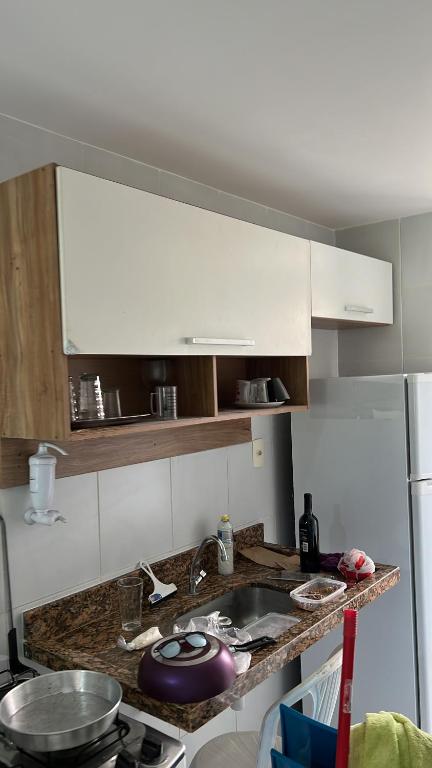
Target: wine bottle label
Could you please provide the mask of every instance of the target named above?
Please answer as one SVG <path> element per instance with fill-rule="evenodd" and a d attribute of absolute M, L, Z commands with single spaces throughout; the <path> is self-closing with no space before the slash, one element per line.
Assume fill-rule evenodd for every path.
<path fill-rule="evenodd" d="M 308 542 L 306 541 L 302 541 L 301 544 L 301 551 L 307 553 L 309 550 Z"/>

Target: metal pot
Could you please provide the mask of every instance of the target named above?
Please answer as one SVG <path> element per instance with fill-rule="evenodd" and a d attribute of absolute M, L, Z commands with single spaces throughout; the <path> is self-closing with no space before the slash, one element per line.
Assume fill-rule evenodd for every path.
<path fill-rule="evenodd" d="M 102 735 L 114 721 L 122 698 L 122 688 L 116 680 L 103 673 L 81 670 L 67 670 L 44 675 L 25 682 L 10 691 L 0 703 L 0 724 L 15 745 L 29 751 L 44 752 L 71 749 L 84 744 Z"/>
<path fill-rule="evenodd" d="M 228 647 L 216 637 L 200 632 L 183 632 L 166 637 L 152 645 L 143 655 L 139 665 L 138 684 L 142 691 L 152 697 L 161 701 L 180 703 L 190 703 L 205 700 L 221 693 L 232 685 L 236 676 L 233 656 Z M 198 635 L 204 640 L 199 647 L 190 643 L 190 639 Z"/>

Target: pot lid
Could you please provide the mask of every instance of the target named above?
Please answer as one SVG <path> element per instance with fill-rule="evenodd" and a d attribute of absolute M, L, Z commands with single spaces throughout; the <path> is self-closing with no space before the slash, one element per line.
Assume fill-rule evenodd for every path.
<path fill-rule="evenodd" d="M 165 666 L 178 667 L 193 666 L 197 666 L 209 661 L 215 657 L 220 651 L 222 644 L 216 637 L 200 632 L 193 631 L 173 634 L 158 641 L 152 646 L 150 653 L 153 660 Z"/>

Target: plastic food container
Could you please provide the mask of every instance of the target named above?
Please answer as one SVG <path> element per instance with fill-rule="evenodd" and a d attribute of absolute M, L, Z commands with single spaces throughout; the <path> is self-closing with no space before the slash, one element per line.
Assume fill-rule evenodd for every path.
<path fill-rule="evenodd" d="M 301 620 L 293 616 L 278 613 L 274 612 L 270 612 L 263 617 L 248 624 L 244 629 L 246 631 L 250 634 L 252 639 L 255 639 L 264 635 L 269 636 L 275 639 L 289 630 L 293 626 Z"/>
<path fill-rule="evenodd" d="M 318 609 L 324 605 L 340 597 L 347 587 L 345 582 L 335 580 L 322 577 L 317 577 L 291 591 L 290 596 L 295 604 L 300 608 L 309 611 L 313 611 Z"/>

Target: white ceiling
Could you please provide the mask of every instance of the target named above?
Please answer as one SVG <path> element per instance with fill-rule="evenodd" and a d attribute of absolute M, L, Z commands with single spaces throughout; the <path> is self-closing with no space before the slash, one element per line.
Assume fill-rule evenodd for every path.
<path fill-rule="evenodd" d="M 50 129 L 70 137 L 121 153 L 247 198 L 335 228 L 432 209 L 432 0 L 0 0 L 0 112 Z"/>

